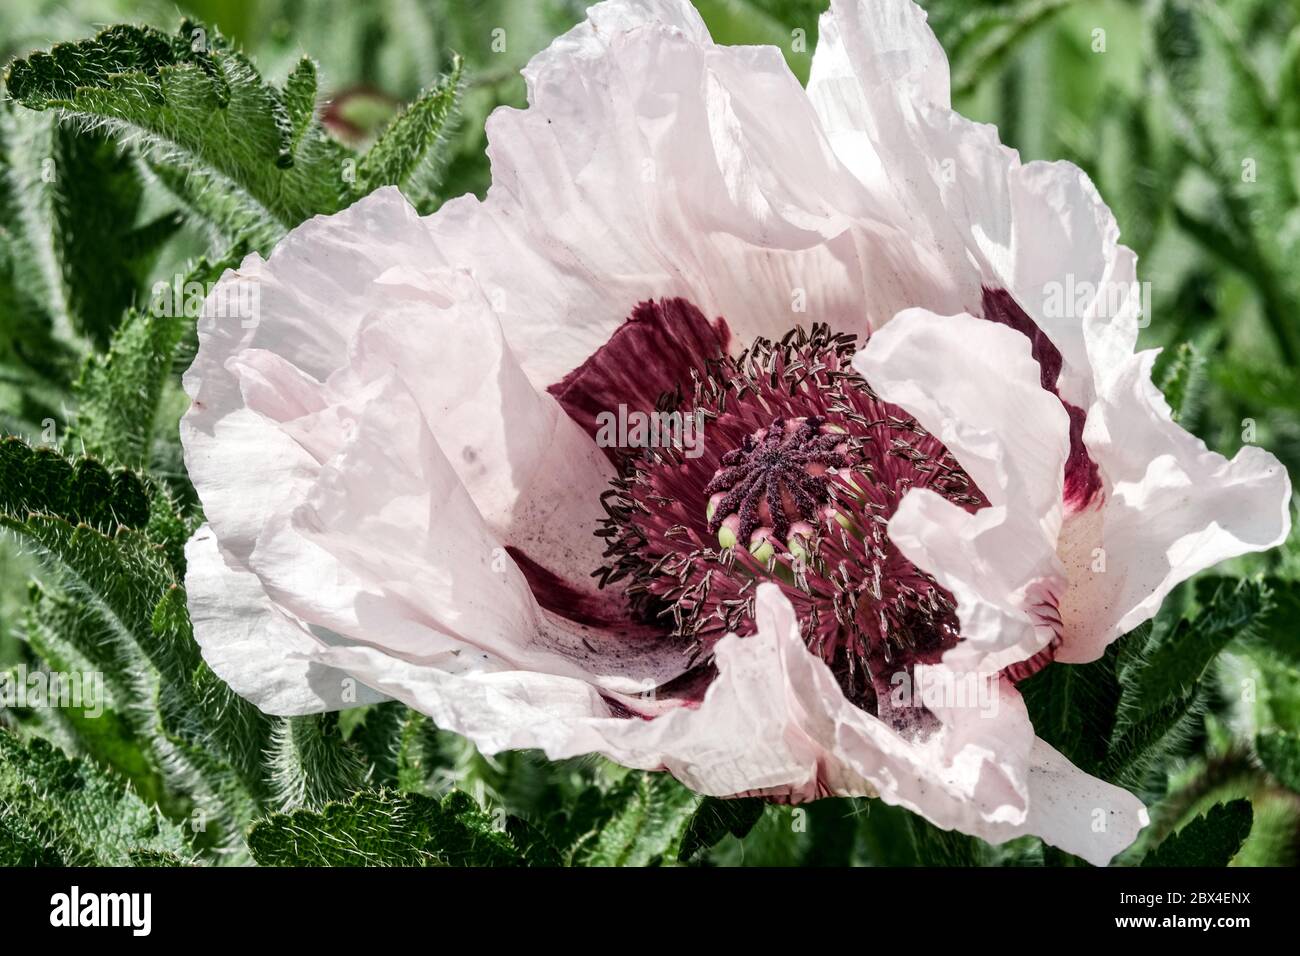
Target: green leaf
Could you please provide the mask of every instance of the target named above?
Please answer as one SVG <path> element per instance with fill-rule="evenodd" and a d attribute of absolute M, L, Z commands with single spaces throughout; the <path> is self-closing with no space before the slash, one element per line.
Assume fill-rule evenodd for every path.
<path fill-rule="evenodd" d="M 909 813 L 907 817 L 914 844 L 918 864 L 926 866 L 965 867 L 975 867 L 985 863 L 985 850 L 987 845 L 978 839 L 956 831 L 941 829 L 918 815 Z"/>
<path fill-rule="evenodd" d="M 1159 773 L 1167 760 L 1183 753 L 1198 730 L 1205 707 L 1205 695 L 1198 686 L 1170 700 L 1147 714 L 1139 721 L 1126 724 L 1115 732 L 1108 743 L 1107 758 L 1100 770 L 1101 777 L 1133 790 L 1148 788 L 1154 793 L 1163 792 L 1164 782 Z"/>
<path fill-rule="evenodd" d="M 359 187 L 367 193 L 383 185 L 396 185 L 419 207 L 428 205 L 427 198 L 411 187 L 431 178 L 440 159 L 447 129 L 455 114 L 462 87 L 463 60 L 456 56 L 449 74 L 444 76 L 390 123 L 362 160 L 358 170 Z"/>
<path fill-rule="evenodd" d="M 808 859 L 824 864 L 835 865 L 835 853 L 842 853 L 844 863 L 855 863 L 859 860 L 853 855 L 855 841 L 863 864 L 874 866 L 915 866 L 919 863 L 918 852 L 926 852 L 924 828 L 929 824 L 904 808 L 890 805 L 879 799 L 864 799 L 853 801 L 827 799 L 815 802 L 809 809 L 840 807 L 838 821 L 814 814 L 812 821 L 813 852 Z M 850 828 L 847 833 L 836 832 L 843 827 Z"/>
<path fill-rule="evenodd" d="M 180 226 L 180 217 L 166 211 L 146 220 L 145 190 L 132 157 L 98 131 L 75 131 L 26 111 L 5 110 L 0 117 L 0 140 L 7 148 L 0 174 L 0 225 L 14 262 L 9 297 L 19 307 L 28 326 L 38 325 L 73 347 L 86 342 L 104 348 L 126 308 L 133 303 L 161 248 Z"/>
<path fill-rule="evenodd" d="M 69 310 L 52 211 L 51 188 L 43 179 L 52 148 L 53 134 L 50 121 L 0 101 L 0 431 L 57 441 L 54 431 L 62 422 L 65 389 L 75 374 L 84 340 Z"/>
<path fill-rule="evenodd" d="M 94 459 L 86 458 L 69 461 L 54 449 L 30 446 L 20 438 L 2 438 L 0 442 L 0 515 L 20 522 L 34 514 L 60 517 L 73 524 L 86 524 L 102 530 L 110 530 L 120 526 L 138 528 L 149 522 L 150 502 L 146 484 L 132 472 L 121 469 L 110 469 Z"/>
<path fill-rule="evenodd" d="M 303 56 L 285 82 L 282 97 L 285 112 L 284 119 L 287 129 L 290 153 L 296 152 L 303 139 L 312 128 L 316 115 L 316 104 L 318 88 L 317 66 L 309 57 Z"/>
<path fill-rule="evenodd" d="M 90 356 L 76 388 L 81 397 L 76 432 L 87 452 L 137 468 L 148 464 L 161 400 L 172 371 L 172 358 L 184 332 L 187 319 L 184 315 L 172 317 L 132 311 L 118 331 L 107 354 Z"/>
<path fill-rule="evenodd" d="M 408 710 L 399 727 L 394 765 L 394 775 L 397 786 L 403 791 L 416 792 L 422 791 L 427 784 L 431 773 L 430 764 L 435 745 L 433 724 L 425 715 Z"/>
<path fill-rule="evenodd" d="M 555 845 L 545 829 L 519 817 L 509 816 L 506 820 L 506 833 L 522 857 L 525 865 L 532 867 L 560 867 L 566 864 L 566 860 L 561 848 Z"/>
<path fill-rule="evenodd" d="M 558 850 L 562 865 L 579 865 L 590 851 L 612 812 L 606 789 L 586 774 L 576 775 L 580 781 L 575 789 L 568 786 L 552 789 L 549 794 L 558 806 L 547 807 L 530 818 L 545 833 L 548 843 Z M 557 782 L 566 783 L 563 776 Z"/>
<path fill-rule="evenodd" d="M 266 795 L 261 759 L 268 742 L 268 720 L 216 678 L 202 661 L 192 635 L 183 592 L 178 586 L 167 553 L 136 530 L 122 528 L 110 537 L 84 524 L 75 527 L 62 518 L 38 514 L 21 521 L 0 513 L 0 526 L 8 527 L 38 551 L 60 587 L 92 615 L 85 627 L 60 634 L 76 642 L 77 651 L 101 665 L 118 698 L 130 704 L 121 711 L 133 717 L 133 730 L 149 742 L 155 763 L 166 775 L 168 784 L 194 801 L 203 827 L 213 821 L 208 838 L 238 851 L 239 833 Z"/>
<path fill-rule="evenodd" d="M 0 806 L 0 867 L 60 867 L 70 865 L 85 857 L 81 856 L 79 848 L 56 847 L 48 834 L 40 832 L 22 812 L 21 808 Z M 65 859 L 63 853 L 70 853 L 72 861 Z"/>
<path fill-rule="evenodd" d="M 1259 579 L 1246 579 L 1235 582 L 1221 581 L 1204 609 L 1192 619 L 1181 619 L 1172 627 L 1155 626 L 1145 640 L 1130 642 L 1121 661 L 1119 680 L 1123 688 L 1115 730 L 1115 734 L 1122 734 L 1151 718 L 1163 709 L 1185 700 L 1195 689 L 1203 673 L 1220 651 L 1234 639 L 1247 636 L 1272 609 L 1272 593 Z"/>
<path fill-rule="evenodd" d="M 147 221 L 140 220 L 144 210 L 144 187 L 133 158 L 103 134 L 61 126 L 56 129 L 50 189 L 57 250 L 67 294 L 67 306 L 74 327 L 100 349 L 106 348 L 125 311 L 136 301 L 163 244 L 175 234 L 182 221 L 179 214 L 166 211 Z"/>
<path fill-rule="evenodd" d="M 85 323 L 73 311 L 69 281 L 72 271 L 64 261 L 63 250 L 74 243 L 63 241 L 69 203 L 58 201 L 59 191 L 70 185 L 67 175 L 60 177 L 59 154 L 67 139 L 52 120 L 0 102 L 0 306 L 4 306 L 0 327 L 6 339 L 4 353 L 36 377 L 57 385 L 65 384 L 75 366 L 75 354 L 87 344 Z M 110 234 L 120 236 L 121 222 Z"/>
<path fill-rule="evenodd" d="M 1157 370 L 1159 375 L 1158 386 L 1169 404 L 1174 421 L 1186 423 L 1195 420 L 1203 404 L 1206 379 L 1205 369 L 1206 361 L 1204 356 L 1192 342 L 1184 342 L 1171 351 L 1171 357 L 1167 359 L 1163 353 L 1160 357 L 1164 368 Z"/>
<path fill-rule="evenodd" d="M 224 271 L 236 267 L 247 249 L 240 243 L 218 260 L 201 260 L 173 285 L 162 282 L 155 288 L 148 309 L 130 312 L 114 337 L 107 354 L 89 356 L 74 390 L 79 401 L 74 438 L 86 452 L 137 469 L 155 462 L 155 446 L 161 442 L 178 444 L 176 420 L 160 421 L 166 396 L 179 392 L 174 373 L 179 359 L 187 366 L 192 359 L 195 322 L 206 294 Z"/>
<path fill-rule="evenodd" d="M 1300 31 L 1292 30 L 1287 37 L 1278 72 L 1278 102 L 1285 127 L 1292 132 L 1300 131 Z"/>
<path fill-rule="evenodd" d="M 57 46 L 12 63 L 6 80 L 10 95 L 22 105 L 34 110 L 55 110 L 61 118 L 101 127 L 116 137 L 130 140 L 160 161 L 201 171 L 206 186 L 238 192 L 286 231 L 313 214 L 335 212 L 356 196 L 345 175 L 351 152 L 325 135 L 314 119 L 304 121 L 303 108 L 309 83 L 307 70 L 299 69 L 284 94 L 265 83 L 250 62 L 214 31 L 205 31 L 202 44 L 195 42 L 196 25 L 186 21 L 175 36 L 144 27 L 114 26 L 90 40 Z"/>
<path fill-rule="evenodd" d="M 279 721 L 273 734 L 270 756 L 271 778 L 277 805 L 283 809 L 319 808 L 332 801 L 345 800 L 363 784 L 366 768 L 358 750 L 341 735 L 337 713 L 287 718 Z"/>
<path fill-rule="evenodd" d="M 1154 21 L 1156 58 L 1173 100 L 1183 116 L 1190 148 L 1217 185 L 1216 198 L 1226 204 L 1237 267 L 1255 280 L 1264 302 L 1264 311 L 1284 358 L 1293 364 L 1300 355 L 1300 329 L 1292 319 L 1300 303 L 1300 278 L 1293 266 L 1300 238 L 1300 205 L 1289 148 L 1277 110 L 1263 81 L 1256 71 L 1234 24 L 1214 4 L 1164 0 Z"/>
<path fill-rule="evenodd" d="M 1181 618 L 1171 625 L 1162 620 L 1133 634 L 1125 643 L 1119 655 L 1119 681 L 1122 691 L 1100 776 L 1129 788 L 1149 787 L 1155 794 L 1164 790 L 1164 781 L 1159 772 L 1199 731 L 1207 699 L 1200 680 L 1215 657 L 1233 640 L 1250 638 L 1272 609 L 1272 593 L 1259 578 L 1229 582 L 1206 578 L 1198 582 L 1200 592 L 1210 594 L 1193 618 Z"/>
<path fill-rule="evenodd" d="M 407 715 L 418 714 L 399 702 L 390 701 L 350 708 L 339 714 L 339 727 L 344 737 L 355 746 L 367 765 L 367 778 L 372 786 L 422 792 L 423 786 L 399 786 L 397 753 Z"/>
<path fill-rule="evenodd" d="M 633 772 L 606 798 L 606 806 L 612 811 L 602 824 L 599 834 L 582 858 L 582 864 L 588 866 L 645 866 L 678 859 L 702 799 L 667 774 Z M 706 828 L 702 825 L 696 835 L 702 835 Z"/>
<path fill-rule="evenodd" d="M 1142 867 L 1222 867 L 1227 865 L 1240 849 L 1250 832 L 1253 820 L 1253 812 L 1249 800 L 1240 799 L 1217 805 L 1167 838 L 1141 861 Z"/>
<path fill-rule="evenodd" d="M 520 865 L 524 859 L 507 834 L 495 828 L 493 820 L 465 794 L 457 790 L 441 800 L 414 794 L 398 794 L 387 791 L 364 791 L 345 803 L 331 803 L 319 811 L 305 810 L 273 814 L 258 822 L 249 834 L 248 844 L 257 862 L 266 866 L 503 866 Z"/>
<path fill-rule="evenodd" d="M 1294 668 L 1300 668 L 1300 630 L 1295 626 L 1300 617 L 1300 589 L 1295 582 L 1271 576 L 1265 578 L 1264 583 L 1271 593 L 1273 607 L 1258 624 L 1243 635 L 1243 644 L 1246 649 L 1264 653 Z"/>
<path fill-rule="evenodd" d="M 113 641 L 106 638 L 94 613 L 78 601 L 69 599 L 65 594 L 33 585 L 24 629 L 28 646 L 52 674 L 73 675 L 82 681 L 84 702 L 88 677 L 92 681 L 90 694 L 101 699 L 89 701 L 85 707 L 60 707 L 55 711 L 73 731 L 79 753 L 84 753 L 123 776 L 147 802 L 175 809 L 165 790 L 162 775 L 146 740 L 140 732 L 138 714 L 128 712 L 135 675 L 132 661 L 124 660 Z"/>
<path fill-rule="evenodd" d="M 272 720 L 234 692 L 203 663 L 193 635 L 183 588 L 171 584 L 155 607 L 150 618 L 151 637 L 145 637 L 151 662 L 159 670 L 161 685 L 157 702 L 162 729 L 175 749 L 177 760 L 188 760 L 205 783 L 194 783 L 210 791 L 214 811 L 223 822 L 244 821 L 254 807 L 270 799 L 262 760 L 271 743 Z"/>
<path fill-rule="evenodd" d="M 457 734 L 435 729 L 431 724 L 426 727 L 414 726 L 409 741 L 397 744 L 407 753 L 401 758 L 408 763 L 407 781 L 426 791 L 439 792 L 454 787 L 473 794 L 482 805 L 502 808 L 510 814 L 550 826 L 564 810 L 564 799 L 590 787 L 601 793 L 593 778 L 601 775 L 601 768 L 614 766 L 576 759 L 556 764 L 546 760 L 540 752 L 526 750 L 484 755 L 469 741 Z M 569 846 L 570 842 L 557 837 L 556 845 Z M 564 784 L 560 789 L 552 786 L 557 780 Z"/>
<path fill-rule="evenodd" d="M 231 187 L 225 178 L 211 170 L 168 159 L 153 152 L 141 158 L 141 167 L 146 176 L 172 196 L 194 221 L 202 225 L 226 244 L 242 243 L 267 255 L 285 232 L 285 226 L 245 192 Z"/>
<path fill-rule="evenodd" d="M 166 820 L 156 808 L 145 804 L 122 782 L 85 761 L 68 758 L 47 742 L 36 738 L 25 744 L 6 731 L 0 731 L 0 819 L 19 819 L 26 828 L 54 849 L 66 865 L 130 866 L 132 852 L 144 850 L 170 854 L 179 859 L 192 856 L 181 830 Z"/>
<path fill-rule="evenodd" d="M 1212 4 L 1179 0 L 1164 0 L 1154 21 L 1156 57 L 1174 100 L 1190 125 L 1190 136 L 1230 197 L 1258 213 L 1260 226 L 1280 226 L 1291 213 L 1296 196 L 1285 146 L 1270 97 L 1235 28 L 1226 15 Z M 1256 178 L 1243 177 L 1243 160 L 1256 159 Z"/>
<path fill-rule="evenodd" d="M 1290 731 L 1271 729 L 1256 735 L 1255 750 L 1265 768 L 1284 786 L 1294 791 L 1300 792 L 1300 734 Z"/>
<path fill-rule="evenodd" d="M 960 1 L 958 2 L 932 2 L 925 5 L 952 65 L 952 91 L 957 97 L 969 92 L 980 79 L 997 72 L 998 68 L 1022 43 L 1026 36 L 1055 14 L 1071 4 L 1074 0 L 1008 0 L 998 3 Z"/>
<path fill-rule="evenodd" d="M 110 537 L 86 525 L 75 527 L 60 518 L 36 514 L 22 522 L 0 515 L 0 524 L 16 532 L 61 572 L 70 590 L 103 616 L 108 627 L 122 640 L 147 645 L 146 653 L 152 652 L 155 660 L 172 666 L 169 651 L 152 640 L 152 620 L 155 607 L 171 583 L 171 572 L 161 553 L 138 532 L 123 528 Z"/>
<path fill-rule="evenodd" d="M 150 867 L 180 867 L 189 865 L 186 861 L 177 855 L 166 851 L 147 849 L 137 849 L 129 852 L 130 866 L 143 868 Z"/>
<path fill-rule="evenodd" d="M 679 859 L 688 861 L 698 853 L 711 847 L 729 835 L 742 839 L 746 836 L 762 816 L 766 802 L 757 798 L 722 799 L 706 796 L 700 803 L 689 823 L 679 851 Z"/>
<path fill-rule="evenodd" d="M 1099 125 L 1095 176 L 1098 189 L 1116 216 L 1124 244 L 1136 252 L 1141 262 L 1145 262 L 1149 251 L 1161 231 L 1162 219 L 1172 197 L 1163 184 L 1176 181 L 1185 161 L 1182 153 L 1166 147 L 1165 139 L 1154 130 L 1151 115 L 1154 109 L 1146 83 L 1137 95 L 1129 95 L 1112 90 L 1104 91 L 1109 105 L 1097 117 Z"/>

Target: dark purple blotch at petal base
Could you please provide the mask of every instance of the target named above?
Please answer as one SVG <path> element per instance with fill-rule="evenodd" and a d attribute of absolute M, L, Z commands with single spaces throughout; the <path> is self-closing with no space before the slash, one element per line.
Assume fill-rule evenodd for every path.
<path fill-rule="evenodd" d="M 633 639 L 659 638 L 662 630 L 631 620 L 626 611 L 626 605 L 618 595 L 598 593 L 593 594 L 590 588 L 565 579 L 551 571 L 517 547 L 507 546 L 506 551 L 522 572 L 539 606 L 585 627 L 600 631 L 617 632 L 621 637 Z"/>
<path fill-rule="evenodd" d="M 1040 367 L 1040 380 L 1042 387 L 1057 396 L 1069 416 L 1070 451 L 1065 468 L 1063 500 L 1072 510 L 1080 510 L 1089 505 L 1100 491 L 1102 484 L 1099 468 L 1089 455 L 1082 437 L 1087 415 L 1086 411 L 1060 398 L 1058 383 L 1063 364 L 1062 354 L 1007 290 L 984 288 L 982 300 L 984 318 L 1010 327 L 1024 334 L 1030 341 L 1032 354 Z"/>
<path fill-rule="evenodd" d="M 662 397 L 692 383 L 692 374 L 728 352 L 730 332 L 722 317 L 711 323 L 697 307 L 681 297 L 642 301 L 605 344 L 584 363 L 548 389 L 572 418 L 595 438 L 598 428 L 597 415 L 617 412 L 621 404 L 629 411 L 654 412 Z M 608 447 L 606 453 L 616 460 L 620 450 Z"/>
<path fill-rule="evenodd" d="M 578 367 L 548 389 L 568 414 L 595 439 L 598 431 L 598 415 L 618 412 L 620 405 L 631 411 L 653 412 L 664 395 L 673 394 L 726 352 L 731 337 L 723 318 L 710 323 L 696 306 L 679 297 L 641 301 L 608 341 Z M 633 640 L 661 634 L 661 630 L 630 619 L 623 599 L 612 591 L 593 596 L 588 583 L 565 580 L 518 548 L 507 549 L 522 571 L 540 606 L 585 627 L 603 631 L 618 631 Z M 604 451 L 617 464 L 624 450 L 612 446 Z"/>

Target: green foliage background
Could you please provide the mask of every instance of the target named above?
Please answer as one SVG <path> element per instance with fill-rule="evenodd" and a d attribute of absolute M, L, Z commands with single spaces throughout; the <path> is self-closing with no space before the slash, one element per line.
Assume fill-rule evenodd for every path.
<path fill-rule="evenodd" d="M 0 670 L 99 671 L 106 681 L 106 712 L 0 707 L 0 863 L 428 865 L 1070 865 L 1078 862 L 1029 838 L 995 849 L 872 800 L 825 800 L 801 809 L 697 798 L 666 776 L 631 773 L 594 758 L 553 764 L 530 752 L 489 757 L 396 703 L 317 718 L 271 719 L 233 695 L 203 664 L 192 638 L 183 592 L 183 542 L 202 519 L 178 452 L 179 375 L 194 354 L 193 316 L 150 309 L 156 282 L 209 281 L 251 249 L 264 252 L 304 217 L 337 210 L 380 184 L 397 183 L 424 213 L 451 196 L 488 187 L 483 120 L 499 104 L 523 105 L 522 64 L 583 15 L 581 0 L 9 0 L 0 7 L 0 61 L 9 63 L 0 115 L 0 430 Z M 1253 439 L 1300 473 L 1300 165 L 1300 3 L 1295 0 L 926 0 L 932 23 L 951 59 L 957 107 L 994 124 L 1026 159 L 1071 159 L 1089 172 L 1112 207 L 1154 293 L 1146 344 L 1167 346 L 1156 376 L 1183 424 L 1228 456 Z M 1294 865 L 1300 855 L 1300 546 L 1279 550 L 1229 563 L 1176 590 L 1155 622 L 1125 637 L 1094 665 L 1048 668 L 1023 685 L 1038 731 L 1082 767 L 1140 793 L 1154 821 L 1120 865 Z M 823 0 L 698 0 L 719 42 L 777 44 L 806 79 Z"/>

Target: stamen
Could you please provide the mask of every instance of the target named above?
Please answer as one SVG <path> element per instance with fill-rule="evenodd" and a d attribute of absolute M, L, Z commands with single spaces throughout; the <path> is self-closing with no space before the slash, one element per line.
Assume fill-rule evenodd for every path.
<path fill-rule="evenodd" d="M 608 517 L 600 531 L 610 564 L 596 572 L 603 587 L 623 580 L 634 609 L 648 620 L 669 621 L 675 635 L 690 635 L 689 651 L 702 665 L 709 662 L 713 645 L 725 634 L 754 632 L 753 587 L 761 580 L 776 582 L 794 604 L 808 647 L 826 661 L 852 701 L 873 712 L 896 672 L 935 661 L 960 638 L 954 600 L 927 574 L 908 562 L 889 540 L 886 525 L 909 488 L 928 488 L 972 512 L 988 502 L 943 445 L 900 408 L 880 399 L 849 363 L 859 343 L 817 324 L 792 330 L 777 343 L 760 338 L 738 357 L 711 362 L 660 404 L 669 409 L 704 413 L 703 452 L 690 459 L 675 448 L 649 449 L 633 460 L 603 500 Z"/>

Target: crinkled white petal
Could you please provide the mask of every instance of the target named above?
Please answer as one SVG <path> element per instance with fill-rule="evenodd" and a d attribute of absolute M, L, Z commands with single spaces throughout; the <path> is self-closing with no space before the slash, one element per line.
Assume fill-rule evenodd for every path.
<path fill-rule="evenodd" d="M 430 715 L 439 726 L 464 734 L 489 753 L 505 749 L 539 748 L 555 760 L 594 751 L 633 768 L 668 771 L 698 792 L 719 796 L 771 794 L 800 802 L 831 794 L 876 795 L 921 814 L 941 827 L 960 829 L 998 843 L 1030 832 L 1100 865 L 1130 843 L 1147 818 L 1141 804 L 1127 792 L 1087 777 L 1035 737 L 1017 693 L 1003 680 L 974 705 L 943 710 L 944 724 L 925 742 L 911 740 L 849 703 L 824 662 L 806 649 L 791 605 L 774 585 L 763 584 L 756 594 L 758 632 L 746 638 L 729 636 L 717 645 L 718 675 L 697 707 L 675 709 L 653 721 L 613 718 L 588 684 L 562 677 L 517 671 L 452 675 L 434 668 L 416 666 L 365 647 L 330 647 L 319 652 L 318 661 L 362 676 L 366 683 Z M 1096 828 L 1099 815 L 1108 822 L 1103 832 Z"/>
<path fill-rule="evenodd" d="M 340 450 L 323 464 L 296 507 L 269 519 L 248 562 L 275 601 L 305 619 L 356 640 L 367 641 L 417 660 L 428 660 L 473 647 L 495 657 L 514 652 L 519 635 L 536 631 L 537 609 L 519 570 L 507 559 L 493 567 L 494 550 L 499 546 L 431 434 L 411 394 L 392 377 L 362 391 L 342 412 L 350 427 Z"/>
<path fill-rule="evenodd" d="M 1229 463 L 1171 421 L 1163 399 L 1149 380 L 1152 357 L 1134 353 L 1144 306 L 1133 252 L 1120 244 L 1117 223 L 1086 174 L 1068 162 L 1022 164 L 1016 152 L 1001 145 L 993 127 L 968 121 L 950 109 L 947 63 L 920 10 L 911 0 L 834 0 L 823 18 L 808 91 L 836 153 L 875 195 L 892 194 L 917 235 L 941 249 L 952 263 L 964 257 L 984 287 L 1007 289 L 1060 353 L 1063 364 L 1056 384 L 1062 399 L 1087 411 L 1084 446 L 1101 471 L 1102 491 L 1081 513 L 1067 515 L 1057 547 L 1071 583 L 1059 601 L 1064 630 L 1058 661 L 1087 661 L 1099 656 L 1107 643 L 1151 616 L 1174 584 L 1226 558 L 1275 546 L 1289 534 L 1289 480 L 1274 455 L 1248 447 Z M 895 520 L 916 527 L 946 521 L 942 503 L 921 500 L 910 502 Z"/>
<path fill-rule="evenodd" d="M 527 69 L 529 109 L 497 109 L 487 126 L 493 183 L 484 202 L 469 196 L 449 201 L 429 222 L 446 259 L 471 270 L 499 309 L 507 338 L 533 382 L 552 385 L 598 350 L 641 299 L 686 296 L 710 318 L 724 316 L 741 344 L 757 335 L 780 336 L 798 322 L 827 321 L 840 330 L 864 331 L 912 304 L 953 312 L 978 302 L 979 280 L 963 265 L 960 290 L 948 260 L 934 246 L 919 243 L 886 194 L 872 194 L 835 155 L 808 98 L 776 48 L 715 46 L 688 3 L 668 1 L 599 3 L 582 23 L 533 60 Z"/>
<path fill-rule="evenodd" d="M 1063 529 L 1060 550 L 1071 583 L 1060 603 L 1066 638 L 1057 659 L 1068 662 L 1087 662 L 1100 656 L 1108 643 L 1152 617 L 1171 588 L 1198 572 L 1229 558 L 1281 545 L 1290 533 L 1291 482 L 1285 469 L 1272 453 L 1247 444 L 1229 461 L 1171 421 L 1168 404 L 1150 379 L 1155 350 L 1135 355 L 1109 383 L 1089 416 L 1084 438 L 1110 484 L 1103 507 L 1074 516 Z"/>
<path fill-rule="evenodd" d="M 895 197 L 899 219 L 947 258 L 954 273 L 966 272 L 967 311 L 977 312 L 981 287 L 1007 289 L 1062 353 L 1064 366 L 1059 384 L 1063 399 L 1086 408 L 1094 396 L 1092 365 L 1095 360 L 1084 340 L 1084 324 L 1094 324 L 1108 354 L 1131 354 L 1139 317 L 1134 254 L 1119 244 L 1116 222 L 1086 175 L 1072 163 L 1021 162 L 1017 152 L 1001 144 L 994 126 L 972 122 L 950 109 L 947 62 L 920 8 L 910 0 L 834 0 L 821 21 L 808 92 L 837 153 L 875 194 Z"/>
<path fill-rule="evenodd" d="M 1131 845 L 1150 820 L 1148 812 L 1140 800 L 1127 791 L 1082 772 L 1042 739 L 1035 738 L 1029 755 L 1028 768 L 1028 813 L 1022 822 L 1001 832 L 993 828 L 983 835 L 993 843 L 1027 834 L 1037 835 L 1050 844 L 1082 858 L 1093 865 L 1104 866 L 1116 855 Z"/>
<path fill-rule="evenodd" d="M 310 221 L 289 235 L 266 263 L 254 256 L 217 284 L 199 324 L 199 357 L 184 379 L 194 403 L 181 424 L 187 462 L 227 569 L 252 572 L 285 616 L 341 639 L 364 641 L 419 661 L 458 655 L 460 667 L 534 667 L 589 677 L 612 691 L 625 692 L 678 675 L 685 663 L 633 647 L 605 657 L 592 653 L 617 637 L 566 624 L 541 611 L 505 546 L 516 547 L 581 591 L 590 588 L 590 570 L 600 564 L 602 545 L 592 533 L 602 513 L 599 500 L 614 472 L 605 457 L 550 396 L 528 383 L 473 280 L 441 269 L 418 218 L 395 190 L 382 190 L 337 216 Z M 253 288 L 254 315 L 230 315 L 219 308 L 235 288 Z"/>
<path fill-rule="evenodd" d="M 552 396 L 531 385 L 502 335 L 500 323 L 480 289 L 467 276 L 389 271 L 377 280 L 384 306 L 368 313 L 358 330 L 348 371 L 363 379 L 394 373 L 410 391 L 425 421 L 490 529 L 499 538 L 580 589 L 594 590 L 589 574 L 600 562 L 601 544 L 591 532 L 604 515 L 598 496 L 616 475 L 606 456 Z M 411 332 L 426 327 L 426 335 Z"/>
<path fill-rule="evenodd" d="M 957 598 L 963 641 L 945 655 L 945 662 L 956 668 L 996 670 L 1033 655 L 1053 636 L 1034 614 L 1034 605 L 1060 589 L 1064 575 L 1055 550 L 1062 519 L 1063 470 L 1069 451 L 1069 419 L 1058 399 L 1040 386 L 1040 370 L 1025 336 L 1005 326 L 964 315 L 944 317 L 915 309 L 901 314 L 869 340 L 852 364 L 883 398 L 902 407 L 949 449 L 991 504 L 972 514 L 933 492 L 916 488 L 907 494 L 889 523 L 890 538 L 910 561 L 931 574 Z"/>
<path fill-rule="evenodd" d="M 807 91 L 835 152 L 876 197 L 888 197 L 893 215 L 900 221 L 911 221 L 931 240 L 935 229 L 946 227 L 939 192 L 941 174 L 954 168 L 943 161 L 958 159 L 946 151 L 935 155 L 920 148 L 917 110 L 932 106 L 943 110 L 949 103 L 949 76 L 947 58 L 926 22 L 926 13 L 913 3 L 884 0 L 878 3 L 836 3 L 821 17 Z M 959 247 L 947 251 L 961 256 Z"/>
<path fill-rule="evenodd" d="M 551 396 L 528 384 L 487 302 L 471 280 L 445 271 L 421 221 L 395 189 L 381 189 L 338 215 L 311 220 L 289 234 L 266 263 L 253 255 L 217 285 L 200 322 L 200 352 L 185 381 L 194 404 L 182 423 L 188 465 L 224 550 L 245 560 L 267 519 L 296 504 L 321 464 L 341 447 L 346 427 L 337 410 L 359 387 L 360 359 L 375 367 L 390 364 L 418 398 L 429 426 L 490 526 L 506 544 L 521 548 L 556 574 L 585 584 L 602 551 L 589 529 L 602 514 L 598 499 L 614 472 L 601 453 Z M 245 289 L 259 308 L 252 320 L 217 313 L 214 306 L 233 297 L 232 289 Z"/>
<path fill-rule="evenodd" d="M 206 662 L 235 692 L 252 701 L 270 715 L 293 716 L 336 710 L 388 699 L 348 674 L 311 659 L 326 642 L 272 601 L 253 573 L 226 565 L 210 527 L 204 526 L 191 539 L 186 546 L 186 584 L 188 605 L 194 632 Z"/>
<path fill-rule="evenodd" d="M 228 614 L 200 632 L 206 659 L 232 687 L 273 713 L 299 714 L 392 696 L 431 716 L 439 726 L 466 735 L 487 753 L 537 747 L 556 760 L 595 751 L 633 768 L 669 771 L 698 792 L 720 796 L 769 794 L 798 801 L 834 794 L 876 795 L 924 815 L 939 826 L 959 829 L 998 842 L 1032 832 L 1099 865 L 1129 842 L 1146 819 L 1132 796 L 1081 774 L 1032 735 L 1017 695 L 1004 683 L 995 684 L 992 698 L 972 698 L 976 706 L 944 710 L 945 726 L 927 742 L 916 744 L 849 703 L 823 661 L 806 650 L 790 603 L 772 584 L 758 588 L 756 633 L 748 638 L 728 637 L 717 646 L 718 676 L 697 708 L 674 710 L 652 721 L 612 717 L 605 701 L 587 680 L 530 670 L 445 670 L 439 662 L 413 662 L 368 645 L 318 639 L 298 627 L 269 625 L 258 617 L 279 613 L 244 573 L 205 566 L 220 559 L 209 535 L 198 535 L 187 551 L 195 577 L 190 600 L 228 602 L 240 591 L 234 622 Z M 1099 811 L 1116 823 L 1107 840 L 1084 837 L 1073 816 L 1034 809 L 1039 793 L 1046 808 L 1065 803 L 1092 822 Z M 234 577 L 218 595 L 212 583 Z M 209 604 L 198 604 L 196 623 Z"/>

